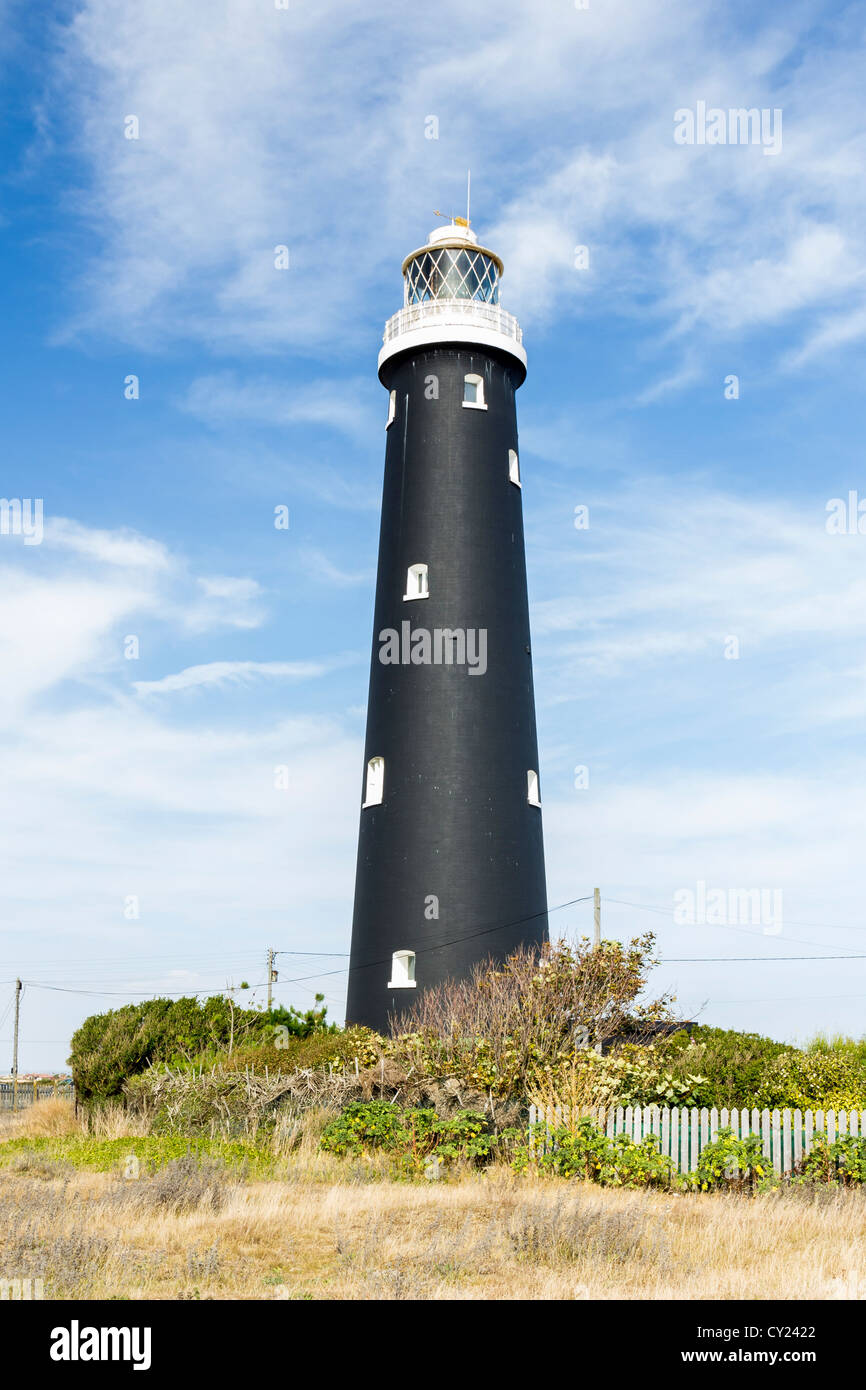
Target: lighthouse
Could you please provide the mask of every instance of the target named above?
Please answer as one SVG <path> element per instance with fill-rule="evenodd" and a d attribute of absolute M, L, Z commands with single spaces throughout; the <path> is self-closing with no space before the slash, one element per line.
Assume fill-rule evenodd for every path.
<path fill-rule="evenodd" d="M 403 306 L 386 323 L 377 372 L 387 394 L 385 462 L 346 1022 L 384 1031 L 428 987 L 468 975 L 478 962 L 502 959 L 522 944 L 539 946 L 547 940 L 547 907 L 515 393 L 526 377 L 526 356 L 518 321 L 499 304 L 502 261 L 479 242 L 466 217 L 439 227 L 403 261 Z"/>

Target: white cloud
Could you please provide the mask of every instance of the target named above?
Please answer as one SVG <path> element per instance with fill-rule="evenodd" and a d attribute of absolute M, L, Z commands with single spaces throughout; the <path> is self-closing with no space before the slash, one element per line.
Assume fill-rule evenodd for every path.
<path fill-rule="evenodd" d="M 132 684 L 141 695 L 171 692 L 193 688 L 216 687 L 233 684 L 246 685 L 260 677 L 266 677 L 296 680 L 310 679 L 328 674 L 343 662 L 332 661 L 326 662 L 299 661 L 295 662 L 218 661 L 190 667 L 154 681 L 137 681 Z"/>
<path fill-rule="evenodd" d="M 224 372 L 201 377 L 191 383 L 182 407 L 212 428 L 220 427 L 229 421 L 246 420 L 273 425 L 314 424 L 366 441 L 374 436 L 376 422 L 371 404 L 371 384 L 369 380 L 333 378 L 305 383 L 303 387 L 289 387 L 284 381 L 268 378 L 240 379 L 236 373 Z"/>
<path fill-rule="evenodd" d="M 255 581 L 248 578 L 237 578 L 226 576 L 200 577 L 196 581 L 207 597 L 246 600 L 259 596 L 261 592 L 261 586 Z"/>
<path fill-rule="evenodd" d="M 364 571 L 346 571 L 335 564 L 321 551 L 313 547 L 305 546 L 299 551 L 299 558 L 306 573 L 322 583 L 340 588 L 350 588 L 365 584 L 372 586 L 375 582 L 375 573 Z"/>
<path fill-rule="evenodd" d="M 80 986 L 100 989 L 106 971 L 122 997 L 165 988 L 222 988 L 227 973 L 258 980 L 262 967 L 231 962 L 271 941 L 284 946 L 317 940 L 322 950 L 339 951 L 346 941 L 345 904 L 350 900 L 360 791 L 360 730 L 323 715 L 265 716 L 261 710 L 223 710 L 218 728 L 206 719 L 176 721 L 177 703 L 153 698 L 197 689 L 217 691 L 264 681 L 321 679 L 358 658 L 353 654 L 292 662 L 215 660 L 132 686 L 141 699 L 130 698 L 121 642 L 143 611 L 151 626 L 151 660 L 161 641 L 185 638 L 189 598 L 230 610 L 254 600 L 260 588 L 253 580 L 191 575 L 185 562 L 144 537 L 96 531 L 69 521 L 61 530 L 69 544 L 19 548 L 1 574 L 5 601 L 0 608 L 0 715 L 6 728 L 0 837 L 3 841 L 7 944 L 27 977 L 69 986 L 82 960 Z M 101 1000 L 34 992 L 28 1016 L 40 1037 L 59 1037 Z M 176 959 L 185 941 L 196 962 L 174 979 L 152 956 Z M 325 988 L 339 1011 L 343 977 Z M 123 913 L 130 898 L 137 899 L 139 915 L 130 921 Z M 284 791 L 274 772 L 289 767 L 291 783 Z M 53 1046 L 49 1065 L 60 1065 L 67 1051 Z M 225 975 L 207 972 L 208 952 Z M 28 1044 L 28 1057 L 47 1055 Z M 283 997 L 297 1000 L 299 985 Z"/>
<path fill-rule="evenodd" d="M 128 528 L 112 531 L 94 529 L 62 517 L 47 517 L 45 523 L 45 540 L 50 546 L 71 551 L 94 560 L 127 569 L 167 572 L 172 564 L 165 546 L 158 542 L 142 536 Z"/>
<path fill-rule="evenodd" d="M 493 32 L 487 16 L 450 0 L 409 26 L 381 6 L 351 21 L 335 3 L 290 12 L 270 11 L 251 0 L 217 0 L 209 6 L 206 39 L 197 11 L 154 0 L 142 14 L 115 0 L 85 0 L 68 33 L 65 77 L 92 183 L 84 204 L 99 238 L 74 331 L 95 331 L 150 344 L 181 336 L 213 345 L 337 353 L 375 344 L 384 308 L 397 308 L 396 261 L 431 223 L 431 201 L 449 196 L 437 158 L 447 145 L 449 182 L 456 150 L 475 150 L 480 126 L 487 133 L 483 159 L 475 160 L 477 227 L 505 255 L 507 301 L 535 330 L 594 306 L 691 332 L 739 335 L 800 315 L 836 313 L 843 295 L 850 326 L 863 304 L 862 110 L 853 76 L 861 35 L 846 18 L 823 46 L 811 43 L 808 5 L 756 32 L 728 31 L 720 42 L 714 7 L 706 0 L 684 12 L 651 0 L 618 0 L 581 12 L 567 5 L 535 8 L 504 0 Z M 356 405 L 312 398 L 307 404 L 264 379 L 245 383 L 219 374 L 194 384 L 187 405 L 203 418 L 327 419 L 350 434 L 356 426 Z M 673 113 L 697 101 L 784 109 L 784 149 L 772 160 L 753 147 L 680 147 L 673 143 Z M 844 326 L 823 337 L 804 326 L 812 358 L 845 342 Z M 140 116 L 141 139 L 125 141 L 120 122 L 127 111 Z M 424 139 L 425 115 L 440 114 L 442 146 Z M 590 245 L 591 271 L 574 270 L 573 247 Z M 290 245 L 291 269 L 274 270 L 274 245 Z M 340 92 L 341 120 L 333 121 L 333 92 Z"/>
<path fill-rule="evenodd" d="M 772 497 L 747 500 L 708 489 L 706 480 L 646 478 L 619 485 L 615 503 L 592 508 L 588 531 L 566 526 L 572 503 L 560 487 L 553 489 L 544 516 L 544 560 L 536 561 L 530 548 L 529 570 L 543 577 L 544 592 L 532 608 L 537 657 L 544 665 L 538 682 L 541 701 L 559 702 L 607 689 L 628 674 L 675 683 L 680 704 L 696 700 L 708 681 L 717 684 L 734 665 L 723 658 L 725 638 L 738 637 L 741 655 L 737 669 L 747 683 L 740 695 L 757 711 L 772 692 L 778 719 L 787 724 L 840 719 L 846 704 L 838 684 L 842 673 L 851 669 L 852 643 L 866 641 L 866 579 L 863 574 L 863 538 L 827 534 L 825 498 L 816 498 L 811 509 Z M 776 662 L 796 662 L 797 681 L 777 675 Z M 755 669 L 762 674 L 756 687 L 746 676 Z M 556 534 L 568 536 L 564 543 L 550 545 Z M 820 679 L 831 671 L 837 681 Z"/>
<path fill-rule="evenodd" d="M 835 351 L 839 348 L 861 341 L 866 335 L 866 307 L 860 307 L 850 312 L 840 312 L 821 321 L 816 329 L 799 348 L 783 355 L 782 366 L 794 370 Z"/>
<path fill-rule="evenodd" d="M 154 610 L 155 596 L 132 585 L 109 584 L 81 575 L 56 579 L 42 578 L 7 567 L 0 571 L 4 600 L 0 607 L 0 664 L 4 674 L 0 689 L 0 715 L 7 719 L 22 715 L 29 701 L 63 681 L 104 670 L 111 659 L 108 649 L 108 634 L 115 632 L 118 653 L 123 633 L 118 630 L 131 616 Z"/>

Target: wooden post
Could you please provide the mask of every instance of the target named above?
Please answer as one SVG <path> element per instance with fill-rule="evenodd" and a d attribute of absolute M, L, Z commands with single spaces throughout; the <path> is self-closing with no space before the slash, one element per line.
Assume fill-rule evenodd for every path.
<path fill-rule="evenodd" d="M 18 1054 L 20 1005 L 20 1000 L 22 988 L 22 982 L 19 978 L 15 981 L 15 1001 L 12 1068 L 13 1078 L 13 1110 L 17 1109 Z"/>

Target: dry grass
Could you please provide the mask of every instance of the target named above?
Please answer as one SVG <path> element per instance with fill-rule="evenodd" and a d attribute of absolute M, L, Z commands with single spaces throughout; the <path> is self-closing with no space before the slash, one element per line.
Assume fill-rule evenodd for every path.
<path fill-rule="evenodd" d="M 287 1113 L 273 1146 L 282 1155 L 280 1180 L 246 1182 L 210 1159 L 181 1158 L 134 1179 L 78 1169 L 34 1149 L 0 1170 L 0 1278 L 42 1277 L 48 1298 L 410 1300 L 848 1298 L 866 1296 L 866 1193 L 819 1187 L 747 1197 L 611 1190 L 562 1180 L 515 1176 L 506 1167 L 427 1184 L 389 1181 L 386 1160 L 342 1160 L 318 1153 L 318 1135 L 330 1111 L 300 1117 Z M 141 1125 L 118 1108 L 76 1121 L 67 1102 L 44 1101 L 6 1121 L 0 1140 L 90 1132 L 98 1139 L 138 1135 Z"/>
<path fill-rule="evenodd" d="M 503 1170 L 424 1185 L 388 1182 L 367 1167 L 335 1162 L 313 1182 L 308 1171 L 291 1174 L 294 1180 L 242 1183 L 216 1167 L 182 1160 L 135 1181 L 93 1172 L 64 1172 L 43 1160 L 4 1173 L 0 1202 L 0 1273 L 5 1277 L 43 1276 L 47 1297 L 214 1299 L 692 1299 L 852 1297 L 851 1289 L 866 1291 L 866 1198 L 855 1192 L 791 1193 L 755 1198 L 614 1191 L 559 1181 L 518 1178 Z"/>
<path fill-rule="evenodd" d="M 7 1111 L 0 1112 L 0 1143 L 10 1139 L 55 1137 L 76 1134 L 88 1134 L 100 1138 L 115 1138 L 147 1134 L 148 1127 L 145 1121 L 129 1115 L 121 1105 L 115 1104 L 87 1113 L 80 1109 L 76 1116 L 74 1105 L 68 1100 L 54 1097 L 40 1100 L 15 1112 Z"/>
<path fill-rule="evenodd" d="M 73 1105 L 67 1100 L 59 1098 L 47 1098 L 16 1111 L 3 1111 L 0 1115 L 0 1141 L 15 1138 L 34 1138 L 73 1134 L 80 1132 L 81 1126 L 76 1118 Z"/>

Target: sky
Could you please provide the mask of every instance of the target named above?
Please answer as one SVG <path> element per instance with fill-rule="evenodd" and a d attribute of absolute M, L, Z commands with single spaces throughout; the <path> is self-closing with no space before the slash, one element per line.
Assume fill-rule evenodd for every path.
<path fill-rule="evenodd" d="M 660 0 L 503 0 L 496 6 L 237 0 L 78 0 L 45 8 L 0 0 L 0 494 L 43 506 L 40 543 L 11 520 L 0 538 L 0 876 L 0 1071 L 10 1066 L 13 980 L 22 977 L 20 1070 L 63 1069 L 71 1033 L 86 1015 L 149 996 L 253 987 L 240 997 L 262 1003 L 266 949 L 279 950 L 276 999 L 306 1009 L 320 990 L 338 1022 L 345 1000 L 387 403 L 375 371 L 383 323 L 402 303 L 400 264 L 446 213 L 462 213 L 471 168 L 473 229 L 505 260 L 502 303 L 521 320 L 529 366 L 518 409 L 551 934 L 573 938 L 592 931 L 592 904 L 560 905 L 602 889 L 602 934 L 623 939 L 654 930 L 661 959 L 650 989 L 675 991 L 681 1016 L 797 1041 L 820 1031 L 866 1033 L 866 916 L 861 878 L 866 827 L 866 535 L 862 384 L 866 346 L 866 118 L 861 97 L 866 15 L 855 3 L 665 4 Z M 767 138 L 737 142 L 728 111 L 764 111 Z"/>

